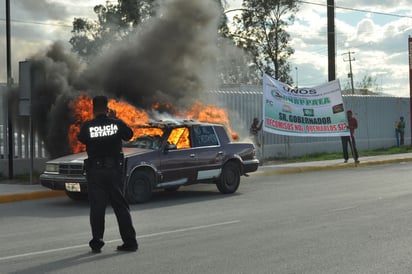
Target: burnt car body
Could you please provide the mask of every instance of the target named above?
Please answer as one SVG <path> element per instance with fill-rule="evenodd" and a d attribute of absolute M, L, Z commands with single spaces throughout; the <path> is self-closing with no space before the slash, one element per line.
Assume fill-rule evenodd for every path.
<path fill-rule="evenodd" d="M 124 174 L 123 179 L 125 196 L 129 203 L 141 203 L 149 201 L 154 189 L 176 190 L 181 186 L 199 183 L 208 183 L 215 184 L 221 193 L 228 194 L 236 192 L 240 183 L 240 177 L 258 169 L 259 161 L 255 155 L 255 146 L 251 143 L 244 143 L 232 141 L 225 127 L 219 124 L 203 123 L 191 120 L 183 120 L 179 121 L 158 121 L 136 128 L 133 141 L 124 143 L 123 148 L 124 158 L 123 162 Z M 63 190 L 71 198 L 75 200 L 87 198 L 87 184 L 83 167 L 83 163 L 88 155 L 84 152 L 62 157 L 48 161 L 45 170 L 40 177 L 40 183 L 45 187 L 55 190 Z"/>

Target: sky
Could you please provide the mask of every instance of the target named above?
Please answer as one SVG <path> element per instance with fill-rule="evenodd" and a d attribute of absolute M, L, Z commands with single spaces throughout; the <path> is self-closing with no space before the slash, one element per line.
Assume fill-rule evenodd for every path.
<path fill-rule="evenodd" d="M 408 37 L 412 34 L 412 8 L 406 0 L 335 0 L 336 63 L 336 78 L 340 80 L 342 88 L 351 83 L 348 77 L 351 62 L 355 89 L 365 76 L 370 76 L 376 79 L 377 87 L 375 91 L 399 97 L 409 97 Z M 327 14 L 327 0 L 308 0 L 300 2 L 300 7 L 293 25 L 289 26 L 287 30 L 292 38 L 290 43 L 295 52 L 289 60 L 293 69 L 291 76 L 299 86 L 312 87 L 328 80 Z M 241 7 L 240 1 L 228 1 L 232 7 Z M 349 51 L 354 61 L 349 62 Z"/>
<path fill-rule="evenodd" d="M 351 62 L 355 86 L 366 76 L 370 76 L 376 79 L 377 87 L 376 91 L 399 97 L 409 97 L 408 37 L 412 34 L 412 8 L 407 0 L 335 0 L 336 63 L 336 78 L 339 79 L 342 87 L 348 86 L 349 81 L 348 75 Z M 18 62 L 23 61 L 46 47 L 58 39 L 66 42 L 70 39 L 73 17 L 84 17 L 93 18 L 93 6 L 107 2 L 100 0 L 83 1 L 60 0 L 11 0 L 11 17 L 12 21 L 11 32 L 12 77 L 18 82 Z M 299 87 L 313 87 L 328 81 L 328 64 L 326 0 L 307 0 L 299 2 L 300 9 L 293 24 L 286 29 L 291 35 L 290 44 L 296 51 L 289 59 L 292 68 L 291 76 Z M 6 27 L 5 0 L 0 5 L 0 35 L 5 38 L 0 41 L 0 63 L 4 69 L 0 69 L 0 82 L 6 82 Z M 227 0 L 226 10 L 241 7 L 241 0 Z M 353 60 L 349 62 L 349 51 Z M 228 15 L 235 13 L 231 11 Z"/>

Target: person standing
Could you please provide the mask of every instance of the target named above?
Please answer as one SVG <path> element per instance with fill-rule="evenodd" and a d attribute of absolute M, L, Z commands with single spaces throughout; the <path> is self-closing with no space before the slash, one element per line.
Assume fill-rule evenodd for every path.
<path fill-rule="evenodd" d="M 400 120 L 398 123 L 398 130 L 400 138 L 400 145 L 404 145 L 404 139 L 405 127 L 405 123 L 403 115 L 402 117 L 401 115 Z"/>
<path fill-rule="evenodd" d="M 359 163 L 360 162 L 358 159 L 359 157 L 356 145 L 354 133 L 356 128 L 358 128 L 358 124 L 357 119 L 353 117 L 353 114 L 351 110 L 347 110 L 348 127 L 350 131 L 350 136 L 341 136 L 341 137 L 343 152 L 344 161 L 346 164 L 349 158 L 348 150 L 348 146 L 350 146 L 355 163 Z"/>
<path fill-rule="evenodd" d="M 258 118 L 255 117 L 250 127 L 250 135 L 252 138 L 255 145 L 259 147 L 261 146 L 258 136 L 258 133 L 262 128 L 263 121 L 259 122 Z"/>
<path fill-rule="evenodd" d="M 88 158 L 85 160 L 86 176 L 87 181 L 90 206 L 90 220 L 92 235 L 89 245 L 93 253 L 100 253 L 104 243 L 103 238 L 105 227 L 105 209 L 110 202 L 116 216 L 123 244 L 117 247 L 117 251 L 136 251 L 138 247 L 135 230 L 133 225 L 129 207 L 123 195 L 122 188 L 122 164 L 123 160 L 122 147 L 122 140 L 127 141 L 133 136 L 133 132 L 124 122 L 117 118 L 109 117 L 108 101 L 107 96 L 100 96 L 93 97 L 93 109 L 94 119 L 85 122 L 82 126 L 78 135 L 78 140 L 85 145 Z"/>
<path fill-rule="evenodd" d="M 396 146 L 398 147 L 400 146 L 399 133 L 398 125 L 398 121 L 395 121 L 395 130 Z"/>

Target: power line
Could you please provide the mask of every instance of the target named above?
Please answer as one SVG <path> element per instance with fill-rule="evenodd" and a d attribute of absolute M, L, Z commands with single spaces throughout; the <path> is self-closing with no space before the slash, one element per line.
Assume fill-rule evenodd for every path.
<path fill-rule="evenodd" d="M 16 19 L 12 19 L 11 22 L 23 24 L 39 25 L 50 26 L 64 27 L 71 28 L 72 26 L 73 25 L 68 25 L 64 23 L 49 23 L 34 21 L 29 21 Z M 6 19 L 2 18 L 0 18 L 0 21 L 6 21 Z"/>
<path fill-rule="evenodd" d="M 412 16 L 403 15 L 390 13 L 379 12 L 361 9 L 351 8 L 339 6 L 333 6 L 337 9 L 340 9 L 353 11 L 369 13 L 381 15 L 396 17 L 403 18 L 407 18 L 412 19 Z M 322 6 L 326 7 L 329 5 L 325 4 L 316 3 L 305 1 L 301 1 L 299 0 L 298 2 L 306 4 Z"/>
<path fill-rule="evenodd" d="M 340 9 L 353 11 L 369 13 L 388 16 L 403 18 L 407 18 L 412 19 L 412 16 L 403 15 L 390 13 L 378 12 L 368 10 L 352 8 L 344 7 L 335 5 L 335 9 Z M 65 27 L 70 28 L 73 26 L 62 23 L 47 23 L 35 21 L 30 21 L 15 19 L 14 19 L 10 22 L 25 24 L 30 24 L 39 25 L 50 26 Z M 325 4 L 317 3 L 306 1 L 298 0 L 298 2 L 311 5 L 314 5 L 326 7 L 329 5 Z M 242 8 L 235 8 L 233 9 L 229 9 L 224 12 L 225 13 L 229 13 L 229 12 L 246 10 L 248 9 Z M 3 18 L 0 18 L 0 22 L 1 21 L 5 22 L 7 20 Z"/>

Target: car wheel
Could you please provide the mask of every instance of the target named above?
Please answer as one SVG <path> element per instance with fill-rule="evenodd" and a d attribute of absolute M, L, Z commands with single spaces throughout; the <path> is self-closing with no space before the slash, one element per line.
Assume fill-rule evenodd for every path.
<path fill-rule="evenodd" d="M 221 174 L 220 179 L 216 184 L 219 191 L 224 194 L 230 194 L 236 192 L 239 186 L 240 182 L 240 172 L 239 167 L 236 163 L 232 162 L 229 162 L 224 166 Z"/>
<path fill-rule="evenodd" d="M 150 200 L 152 195 L 152 188 L 151 179 L 149 175 L 145 172 L 143 171 L 136 171 L 138 172 L 134 172 L 129 181 L 126 191 L 126 198 L 128 202 L 132 204 L 139 203 L 144 203 Z"/>
<path fill-rule="evenodd" d="M 65 191 L 65 194 L 71 199 L 75 201 L 84 201 L 88 199 L 88 194 L 86 193 L 77 192 Z"/>

